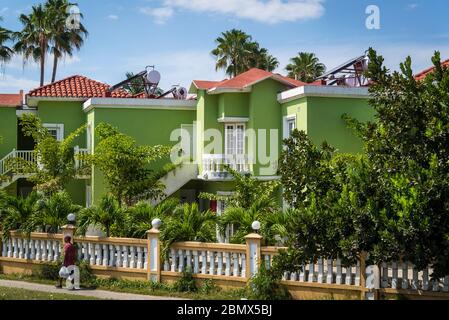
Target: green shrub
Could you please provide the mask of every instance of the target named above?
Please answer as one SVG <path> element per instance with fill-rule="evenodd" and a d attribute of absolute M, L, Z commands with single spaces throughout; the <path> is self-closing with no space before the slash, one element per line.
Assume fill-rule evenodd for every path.
<path fill-rule="evenodd" d="M 93 275 L 92 271 L 88 263 L 84 261 L 80 261 L 76 264 L 79 268 L 80 274 L 80 282 L 83 287 L 91 288 L 96 287 L 96 279 L 97 279 L 95 275 Z"/>
<path fill-rule="evenodd" d="M 58 280 L 59 278 L 59 271 L 62 265 L 62 260 L 57 260 L 59 261 L 51 262 L 47 262 L 42 264 L 38 266 L 37 275 L 40 278 L 48 280 Z"/>
<path fill-rule="evenodd" d="M 214 293 L 221 291 L 221 288 L 216 285 L 212 279 L 208 279 L 204 280 L 200 288 L 199 287 L 199 292 L 203 294 L 207 294 Z"/>
<path fill-rule="evenodd" d="M 247 288 L 249 299 L 256 300 L 291 300 L 292 298 L 290 294 L 287 289 L 283 285 L 279 284 L 279 278 L 278 273 L 272 272 L 266 268 L 263 263 L 260 268 L 258 273 L 252 278 Z"/>
<path fill-rule="evenodd" d="M 191 271 L 191 268 L 187 268 L 183 271 L 182 275 L 181 279 L 180 279 L 174 283 L 173 288 L 175 291 L 182 292 L 195 292 L 199 291 L 196 285 L 195 280 Z"/>

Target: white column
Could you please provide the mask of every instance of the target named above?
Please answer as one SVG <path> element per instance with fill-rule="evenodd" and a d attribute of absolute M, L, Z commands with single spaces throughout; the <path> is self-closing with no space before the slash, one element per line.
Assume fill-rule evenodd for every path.
<path fill-rule="evenodd" d="M 53 242 L 52 240 L 48 240 L 47 243 L 48 252 L 47 257 L 47 261 L 53 261 Z"/>
<path fill-rule="evenodd" d="M 89 261 L 90 265 L 95 265 L 95 259 L 96 257 L 95 258 L 96 251 L 95 253 L 95 248 L 94 244 L 90 243 L 88 243 L 88 248 L 90 257 Z"/>
<path fill-rule="evenodd" d="M 19 259 L 23 259 L 23 241 L 22 239 L 18 239 L 18 257 Z"/>
<path fill-rule="evenodd" d="M 111 267 L 113 267 L 115 264 L 115 246 L 112 244 L 110 244 L 109 247 L 109 261 L 108 265 Z"/>
<path fill-rule="evenodd" d="M 175 249 L 170 249 L 171 263 L 171 272 L 176 272 L 177 270 L 176 257 L 176 253 Z"/>
<path fill-rule="evenodd" d="M 342 284 L 342 270 L 341 259 L 339 258 L 337 258 L 336 265 L 337 272 L 336 277 L 336 284 Z"/>
<path fill-rule="evenodd" d="M 115 263 L 116 261 L 116 267 L 121 267 L 122 265 L 122 250 L 120 245 L 116 245 L 116 252 L 117 254 L 116 259 Z"/>
<path fill-rule="evenodd" d="M 24 259 L 29 259 L 29 241 L 28 239 L 24 239 L 24 251 L 23 256 L 24 254 Z"/>
<path fill-rule="evenodd" d="M 41 257 L 42 261 L 46 261 L 47 257 L 47 241 L 45 240 L 41 240 Z"/>
<path fill-rule="evenodd" d="M 54 258 L 53 256 L 54 261 L 57 261 L 59 259 L 60 255 L 60 245 L 59 241 L 55 241 L 55 247 Z M 79 247 L 79 252 L 81 251 L 81 247 Z M 80 253 L 79 256 L 81 256 Z"/>
<path fill-rule="evenodd" d="M 223 274 L 223 255 L 222 257 L 223 253 L 221 252 L 217 252 L 217 275 L 221 275 L 220 276 Z"/>
<path fill-rule="evenodd" d="M 102 265 L 102 248 L 101 244 L 96 243 L 95 245 L 96 261 L 95 259 L 96 265 Z"/>
<path fill-rule="evenodd" d="M 179 261 L 178 268 L 178 272 L 183 272 L 184 270 L 184 257 L 183 250 L 179 250 L 178 253 Z"/>
<path fill-rule="evenodd" d="M 233 268 L 234 266 L 233 271 L 233 276 L 238 277 L 239 275 L 239 262 L 237 253 L 233 253 Z"/>
<path fill-rule="evenodd" d="M 148 266 L 148 249 L 146 245 L 143 249 L 143 269 L 147 270 Z"/>
<path fill-rule="evenodd" d="M 312 283 L 314 280 L 314 264 L 312 261 L 310 264 L 309 262 L 309 267 L 308 282 Z"/>
<path fill-rule="evenodd" d="M 331 284 L 333 280 L 333 261 L 332 259 L 328 259 L 327 262 L 327 271 L 326 282 L 327 284 Z"/>
<path fill-rule="evenodd" d="M 12 257 L 12 240 L 10 237 L 8 240 L 8 245 L 7 243 L 8 248 L 7 253 L 7 257 Z"/>
<path fill-rule="evenodd" d="M 41 247 L 40 240 L 35 240 L 35 247 L 36 251 L 35 260 L 40 261 L 41 259 Z"/>

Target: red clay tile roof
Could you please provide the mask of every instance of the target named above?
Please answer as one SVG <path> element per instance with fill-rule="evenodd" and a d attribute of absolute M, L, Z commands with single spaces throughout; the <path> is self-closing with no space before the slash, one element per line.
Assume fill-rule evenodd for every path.
<path fill-rule="evenodd" d="M 288 85 L 293 87 L 297 87 L 306 85 L 306 83 L 277 74 L 256 68 L 253 68 L 241 74 L 240 74 L 233 78 L 228 80 L 218 81 L 206 81 L 194 80 L 193 83 L 198 89 L 208 90 L 213 88 L 232 89 L 243 89 L 256 83 L 264 80 L 270 78 L 280 81 Z"/>
<path fill-rule="evenodd" d="M 58 97 L 81 98 L 103 97 L 126 98 L 132 98 L 132 95 L 122 89 L 118 89 L 111 93 L 108 93 L 109 85 L 78 75 L 74 75 L 65 79 L 40 87 L 29 92 L 28 96 L 33 97 Z"/>
<path fill-rule="evenodd" d="M 426 76 L 434 71 L 435 67 L 431 67 L 415 75 L 415 79 L 419 81 L 424 79 Z M 447 60 L 442 62 L 442 65 L 448 67 L 449 67 L 449 59 Z"/>
<path fill-rule="evenodd" d="M 22 93 L 18 93 L 20 94 L 0 94 L 0 106 L 9 106 L 14 107 L 21 106 L 22 104 Z"/>

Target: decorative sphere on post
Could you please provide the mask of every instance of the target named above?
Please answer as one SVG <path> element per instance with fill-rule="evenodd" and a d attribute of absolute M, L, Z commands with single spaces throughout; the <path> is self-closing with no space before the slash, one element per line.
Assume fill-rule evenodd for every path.
<path fill-rule="evenodd" d="M 161 226 L 162 222 L 159 218 L 154 218 L 156 219 L 153 219 L 151 223 L 153 228 L 157 230 L 159 230 L 160 226 Z"/>
<path fill-rule="evenodd" d="M 70 213 L 69 215 L 68 213 L 67 219 L 70 224 L 71 224 L 75 223 L 76 219 L 76 217 L 74 213 Z"/>
<path fill-rule="evenodd" d="M 256 221 L 253 222 L 251 226 L 253 230 L 257 232 L 258 231 L 259 231 L 261 227 L 260 222 L 256 220 Z"/>

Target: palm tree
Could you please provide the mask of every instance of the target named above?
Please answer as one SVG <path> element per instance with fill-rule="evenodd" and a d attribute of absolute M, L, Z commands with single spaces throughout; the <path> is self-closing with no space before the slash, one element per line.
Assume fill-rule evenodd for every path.
<path fill-rule="evenodd" d="M 50 42 L 53 36 L 53 23 L 51 15 L 50 16 L 41 3 L 32 7 L 32 11 L 30 15 L 21 14 L 18 20 L 22 23 L 23 27 L 22 31 L 14 33 L 14 37 L 18 40 L 14 47 L 14 50 L 22 54 L 25 61 L 32 59 L 35 61 L 39 61 L 40 65 L 40 85 L 44 86 L 46 56 L 50 46 Z"/>
<path fill-rule="evenodd" d="M 66 21 L 69 16 L 68 8 L 73 5 L 78 5 L 75 3 L 69 3 L 68 0 L 47 0 L 45 7 L 46 12 L 51 18 L 52 22 L 52 29 L 51 46 L 50 50 L 53 55 L 53 63 L 52 78 L 51 83 L 55 82 L 59 59 L 64 56 L 73 57 L 74 49 L 79 50 L 84 42 L 84 38 L 88 36 L 88 32 L 82 23 L 79 24 L 79 28 L 73 29 L 68 29 L 66 26 Z M 82 17 L 81 13 L 79 17 Z"/>
<path fill-rule="evenodd" d="M 81 208 L 79 205 L 74 204 L 69 194 L 65 191 L 61 191 L 51 195 L 51 196 L 45 199 L 42 199 L 37 202 L 38 206 L 36 211 L 31 216 L 28 223 L 27 223 L 29 231 L 35 231 L 39 229 L 44 232 L 53 233 L 57 233 L 61 228 L 61 227 L 67 223 L 67 216 L 71 213 L 78 213 Z"/>
<path fill-rule="evenodd" d="M 7 42 L 12 40 L 12 32 L 4 28 L 0 27 L 0 64 L 2 64 L 10 60 L 13 54 L 13 50 L 5 44 L 7 43 Z M 0 17 L 0 21 L 2 21 L 2 17 Z"/>
<path fill-rule="evenodd" d="M 106 235 L 108 237 L 115 235 L 119 236 L 123 231 L 124 223 L 124 213 L 115 197 L 111 195 L 105 195 L 101 200 L 98 206 L 84 209 L 79 212 L 77 219 L 79 228 L 78 229 L 78 233 L 85 235 L 89 227 L 99 227 Z"/>
<path fill-rule="evenodd" d="M 129 208 L 126 213 L 126 222 L 127 236 L 135 238 L 146 238 L 146 232 L 152 228 L 151 223 L 153 219 L 158 218 L 164 221 L 166 217 L 168 219 L 180 202 L 176 199 L 168 199 L 154 206 L 142 201 L 138 203 L 133 207 Z"/>
<path fill-rule="evenodd" d="M 37 212 L 39 210 L 38 203 L 43 197 L 34 191 L 26 197 L 15 197 L 9 196 L 0 190 L 0 224 L 2 228 L 3 238 L 8 238 L 10 231 L 18 231 L 27 232 L 35 231 L 30 228 L 30 221 Z"/>
<path fill-rule="evenodd" d="M 185 204 L 177 207 L 169 218 L 167 218 L 161 230 L 161 240 L 163 244 L 163 256 L 166 256 L 169 248 L 174 242 L 185 241 L 214 242 L 216 241 L 216 215 L 209 210 L 204 212 L 200 211 L 196 203 L 190 204 Z"/>
<path fill-rule="evenodd" d="M 267 48 L 261 48 L 258 42 L 253 42 L 249 44 L 249 49 L 251 53 L 248 57 L 247 65 L 247 69 L 254 68 L 258 68 L 270 72 L 274 71 L 279 65 L 279 61 L 273 56 L 269 54 Z"/>
<path fill-rule="evenodd" d="M 216 70 L 224 69 L 227 75 L 234 77 L 247 70 L 246 63 L 248 57 L 251 53 L 250 46 L 251 36 L 240 30 L 232 29 L 232 30 L 224 32 L 216 39 L 217 47 L 211 52 L 216 58 Z"/>
<path fill-rule="evenodd" d="M 326 66 L 318 61 L 320 60 L 313 54 L 315 53 L 299 52 L 297 56 L 290 59 L 291 63 L 287 65 L 286 69 L 289 73 L 288 76 L 295 79 L 308 83 L 315 81 L 317 77 L 321 76 L 326 70 Z"/>

